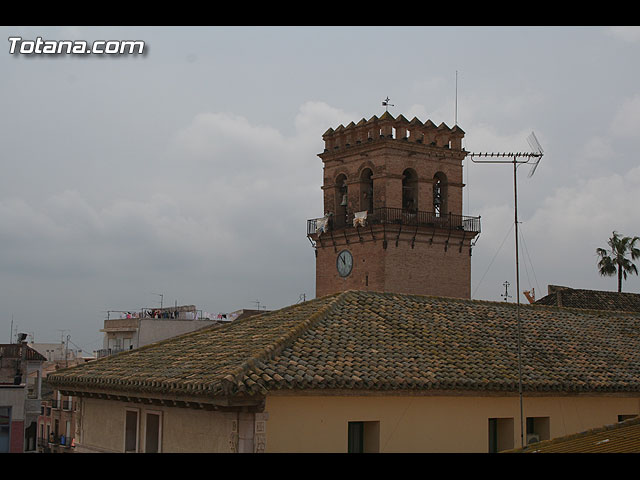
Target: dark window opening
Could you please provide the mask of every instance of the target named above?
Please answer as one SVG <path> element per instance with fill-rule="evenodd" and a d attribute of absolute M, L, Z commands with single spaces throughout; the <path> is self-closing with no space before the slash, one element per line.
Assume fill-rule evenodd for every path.
<path fill-rule="evenodd" d="M 407 169 L 403 172 L 402 185 L 402 209 L 411 213 L 417 212 L 418 208 L 418 181 L 417 174 L 411 169 Z"/>
<path fill-rule="evenodd" d="M 513 418 L 488 418 L 488 449 L 489 453 L 496 453 L 505 450 L 514 448 L 514 423 Z"/>
<path fill-rule="evenodd" d="M 346 225 L 346 220 L 348 212 L 348 189 L 346 176 L 344 174 L 340 174 L 336 180 L 336 211 L 335 220 L 337 225 L 335 226 L 340 227 Z"/>
<path fill-rule="evenodd" d="M 379 453 L 379 434 L 380 430 L 378 421 L 360 421 L 356 422 L 348 422 L 348 453 Z"/>
<path fill-rule="evenodd" d="M 126 411 L 125 426 L 125 452 L 137 452 L 138 421 L 138 413 L 135 411 Z"/>
<path fill-rule="evenodd" d="M 145 447 L 145 453 L 159 453 L 160 449 L 160 415 L 148 413 L 146 416 Z"/>
<path fill-rule="evenodd" d="M 443 173 L 439 172 L 434 176 L 433 187 L 433 210 L 437 218 L 447 213 L 447 186 L 446 177 Z"/>
<path fill-rule="evenodd" d="M 374 208 L 373 201 L 373 178 L 372 180 L 373 172 L 368 168 L 362 172 L 360 184 L 361 188 L 361 198 L 360 207 L 361 211 L 366 211 L 372 213 Z"/>

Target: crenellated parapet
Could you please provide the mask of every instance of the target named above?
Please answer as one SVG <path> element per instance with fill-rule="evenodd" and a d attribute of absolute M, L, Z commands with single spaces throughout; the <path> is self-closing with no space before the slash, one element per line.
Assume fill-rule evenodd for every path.
<path fill-rule="evenodd" d="M 330 128 L 322 135 L 325 142 L 324 152 L 333 152 L 364 144 L 375 142 L 381 140 L 395 140 L 401 142 L 410 142 L 427 146 L 452 150 L 462 151 L 462 142 L 465 132 L 456 124 L 452 129 L 443 122 L 439 125 L 435 125 L 430 119 L 423 123 L 415 117 L 409 121 L 401 114 L 394 118 L 389 112 L 385 112 L 381 117 L 374 115 L 368 120 L 363 118 L 357 123 L 351 122 L 347 126 L 339 125 L 336 129 Z"/>

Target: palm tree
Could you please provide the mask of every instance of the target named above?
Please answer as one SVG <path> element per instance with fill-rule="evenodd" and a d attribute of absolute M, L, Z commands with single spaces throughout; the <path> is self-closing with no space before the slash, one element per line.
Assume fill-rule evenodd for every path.
<path fill-rule="evenodd" d="M 617 272 L 618 280 L 618 292 L 622 292 L 622 283 L 623 277 L 626 281 L 628 274 L 638 274 L 638 270 L 632 261 L 640 257 L 640 248 L 636 248 L 636 243 L 640 242 L 639 236 L 631 237 L 623 237 L 614 231 L 612 237 L 608 240 L 609 250 L 597 247 L 596 252 L 600 259 L 597 264 L 599 272 L 602 276 L 614 276 Z M 631 261 L 626 255 L 631 254 Z"/>

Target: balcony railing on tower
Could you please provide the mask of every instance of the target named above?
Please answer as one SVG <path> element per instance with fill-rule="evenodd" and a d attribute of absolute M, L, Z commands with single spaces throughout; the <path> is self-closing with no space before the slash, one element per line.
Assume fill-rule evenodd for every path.
<path fill-rule="evenodd" d="M 382 207 L 366 213 L 366 216 L 357 214 L 363 212 L 350 213 L 343 215 L 333 215 L 307 220 L 307 236 L 319 233 L 367 225 L 379 225 L 383 224 L 394 225 L 402 225 L 443 229 L 448 230 L 456 230 L 480 233 L 480 217 L 475 217 L 452 214 L 437 214 L 433 212 L 419 211 L 412 212 L 401 208 Z"/>

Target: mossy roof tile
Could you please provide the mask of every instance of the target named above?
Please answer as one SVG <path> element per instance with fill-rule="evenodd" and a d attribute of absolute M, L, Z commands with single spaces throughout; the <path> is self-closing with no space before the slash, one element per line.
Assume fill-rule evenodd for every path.
<path fill-rule="evenodd" d="M 516 304 L 385 293 L 351 291 L 336 294 L 184 335 L 68 369 L 56 371 L 47 380 L 57 388 L 83 388 L 133 392 L 186 393 L 212 396 L 259 393 L 271 390 L 336 388 L 386 390 L 413 390 L 518 391 Z M 556 308 L 535 305 L 521 305 L 523 387 L 526 392 L 640 392 L 640 314 Z"/>

